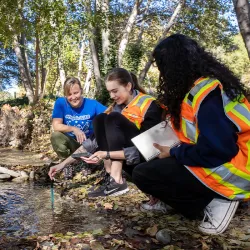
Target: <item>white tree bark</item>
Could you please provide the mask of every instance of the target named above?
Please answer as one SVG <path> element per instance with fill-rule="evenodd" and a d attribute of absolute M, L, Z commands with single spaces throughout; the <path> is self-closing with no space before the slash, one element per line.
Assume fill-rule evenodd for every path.
<path fill-rule="evenodd" d="M 136 0 L 135 4 L 129 18 L 125 28 L 123 32 L 122 38 L 119 45 L 118 54 L 118 63 L 119 67 L 122 67 L 122 61 L 125 50 L 128 42 L 129 36 L 132 30 L 134 23 L 135 23 L 138 12 L 138 9 L 141 3 L 141 0 Z"/>
<path fill-rule="evenodd" d="M 102 13 L 104 16 L 105 23 L 101 33 L 102 33 L 102 48 L 104 64 L 104 71 L 107 73 L 108 68 L 109 64 L 110 43 L 109 36 L 110 36 L 109 23 L 108 12 L 109 14 L 109 0 L 103 0 L 102 3 L 101 9 Z"/>
<path fill-rule="evenodd" d="M 234 7 L 236 14 L 238 23 L 243 40 L 244 40 L 245 46 L 247 50 L 249 58 L 250 58 L 250 7 L 249 0 L 233 0 Z"/>
<path fill-rule="evenodd" d="M 90 89 L 90 84 L 92 72 L 91 69 L 88 69 L 87 74 L 85 81 L 84 88 L 85 92 L 88 93 Z"/>
<path fill-rule="evenodd" d="M 81 42 L 80 53 L 79 60 L 78 73 L 78 77 L 81 81 L 82 66 L 83 60 L 84 51 L 85 47 L 84 40 L 85 42 L 85 36 L 84 36 Z"/>
<path fill-rule="evenodd" d="M 96 83 L 96 86 L 99 91 L 102 87 L 102 82 L 101 78 L 99 62 L 98 57 L 97 49 L 95 44 L 95 40 L 94 40 L 96 32 L 95 29 L 91 23 L 90 22 L 88 27 L 89 37 L 89 43 L 91 55 L 93 67 L 94 75 Z M 90 1 L 86 3 L 86 10 L 88 15 L 91 16 L 92 16 L 91 5 Z"/>
<path fill-rule="evenodd" d="M 62 59 L 60 55 L 58 57 L 58 63 L 59 75 L 62 88 L 63 91 L 63 86 L 66 79 L 66 76 L 65 71 L 63 65 Z"/>
<path fill-rule="evenodd" d="M 168 23 L 163 32 L 161 37 L 158 40 L 156 44 L 156 46 L 162 41 L 173 26 L 175 23 L 177 17 L 183 7 L 185 3 L 185 0 L 180 0 L 171 17 Z M 138 80 L 139 84 L 141 84 L 145 78 L 147 73 L 153 62 L 153 57 L 152 55 L 153 51 L 152 51 L 149 57 L 148 61 L 145 66 L 143 70 L 140 72 Z"/>
<path fill-rule="evenodd" d="M 25 50 L 24 44 L 20 44 L 19 39 L 17 35 L 16 36 L 15 34 L 13 43 L 14 51 L 18 60 L 18 64 L 19 70 L 21 77 L 22 82 L 26 91 L 26 94 L 28 98 L 30 104 L 33 104 L 34 102 L 34 95 L 32 83 L 32 79 L 30 73 L 28 64 L 27 57 Z"/>
<path fill-rule="evenodd" d="M 137 41 L 137 44 L 140 44 L 142 40 L 143 35 L 145 27 L 145 18 L 144 18 L 140 26 L 140 29 Z M 148 0 L 147 5 L 144 11 L 144 15 L 147 15 L 149 11 L 150 3 L 151 5 L 151 0 Z"/>

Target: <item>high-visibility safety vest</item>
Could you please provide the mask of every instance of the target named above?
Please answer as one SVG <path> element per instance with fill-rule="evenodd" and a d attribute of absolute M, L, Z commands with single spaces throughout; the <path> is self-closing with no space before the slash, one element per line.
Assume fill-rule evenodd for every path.
<path fill-rule="evenodd" d="M 122 110 L 121 114 L 127 118 L 130 121 L 135 124 L 138 129 L 142 128 L 141 127 L 141 124 L 144 120 L 145 115 L 148 109 L 152 102 L 153 100 L 154 102 L 155 98 L 149 95 L 138 92 L 138 93 L 130 103 Z"/>
<path fill-rule="evenodd" d="M 184 166 L 193 174 L 206 186 L 223 196 L 232 200 L 250 200 L 250 104 L 244 96 L 241 97 L 241 102 L 235 101 L 231 101 L 223 90 L 223 87 L 219 80 L 208 78 L 200 78 L 195 82 L 193 87 L 186 95 L 182 103 L 181 112 L 181 125 L 180 130 L 175 129 L 175 131 L 181 141 L 185 143 L 196 144 L 198 139 L 199 131 L 197 121 L 197 115 L 201 104 L 205 97 L 217 87 L 220 87 L 224 110 L 226 115 L 235 125 L 238 129 L 237 133 L 238 137 L 237 143 L 239 150 L 236 156 L 229 162 L 227 162 L 219 166 L 212 168 L 207 168 L 196 166 Z"/>

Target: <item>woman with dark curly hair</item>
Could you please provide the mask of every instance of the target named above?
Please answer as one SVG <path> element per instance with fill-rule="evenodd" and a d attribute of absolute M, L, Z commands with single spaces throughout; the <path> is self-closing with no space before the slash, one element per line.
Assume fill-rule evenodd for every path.
<path fill-rule="evenodd" d="M 246 98 L 246 91 L 243 85 L 228 68 L 216 60 L 211 54 L 207 52 L 192 39 L 180 34 L 175 34 L 165 39 L 155 48 L 153 56 L 160 72 L 159 82 L 159 99 L 167 108 L 167 114 L 171 119 L 171 123 L 181 142 L 180 146 L 171 148 L 157 144 L 153 145 L 160 150 L 159 159 L 140 164 L 133 170 L 133 179 L 136 185 L 143 191 L 169 205 L 177 211 L 190 218 L 195 218 L 204 210 L 204 218 L 199 226 L 199 230 L 208 234 L 219 234 L 225 231 L 234 215 L 240 200 L 250 200 L 250 105 Z"/>

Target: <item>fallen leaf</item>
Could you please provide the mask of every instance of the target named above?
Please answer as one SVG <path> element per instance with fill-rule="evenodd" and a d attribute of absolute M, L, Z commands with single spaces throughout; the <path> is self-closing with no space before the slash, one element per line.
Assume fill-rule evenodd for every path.
<path fill-rule="evenodd" d="M 90 245 L 92 250 L 105 250 L 101 243 L 97 241 L 90 241 Z"/>
<path fill-rule="evenodd" d="M 158 230 L 158 226 L 156 225 L 152 226 L 154 227 L 150 227 L 146 229 L 146 233 L 152 237 L 154 237 L 156 234 Z"/>
<path fill-rule="evenodd" d="M 103 233 L 102 229 L 97 229 L 93 231 L 92 234 L 95 235 L 102 235 Z"/>
<path fill-rule="evenodd" d="M 110 211 L 113 207 L 113 204 L 109 203 L 105 203 L 103 204 L 104 208 L 105 209 L 109 209 Z"/>

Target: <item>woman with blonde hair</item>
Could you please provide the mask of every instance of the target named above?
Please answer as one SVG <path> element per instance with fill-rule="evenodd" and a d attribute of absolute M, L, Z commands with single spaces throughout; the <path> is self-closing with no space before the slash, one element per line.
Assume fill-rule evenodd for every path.
<path fill-rule="evenodd" d="M 106 107 L 97 101 L 96 100 L 83 97 L 83 90 L 80 82 L 78 78 L 72 77 L 67 77 L 64 83 L 64 96 L 57 99 L 54 106 L 52 117 L 52 126 L 54 131 L 51 136 L 51 140 L 52 146 L 54 150 L 58 156 L 64 159 L 70 156 L 74 152 L 83 144 L 83 146 L 88 143 L 89 138 L 93 135 L 93 127 L 92 122 L 95 116 L 105 111 Z M 67 176 L 67 170 L 66 173 Z"/>

